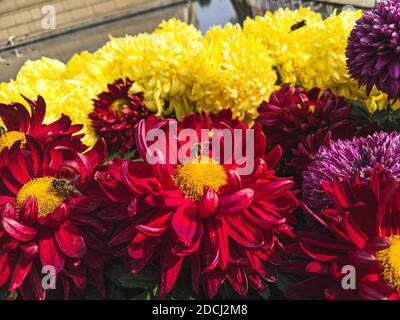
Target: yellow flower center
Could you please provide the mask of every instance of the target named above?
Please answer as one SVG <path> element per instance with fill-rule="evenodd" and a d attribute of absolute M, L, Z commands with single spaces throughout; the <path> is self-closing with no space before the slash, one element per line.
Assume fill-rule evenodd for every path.
<path fill-rule="evenodd" d="M 390 247 L 386 249 L 380 251 L 375 254 L 376 258 L 381 264 L 384 270 L 382 274 L 383 278 L 393 286 L 396 290 L 400 290 L 400 236 L 395 235 L 389 238 L 392 243 Z"/>
<path fill-rule="evenodd" d="M 25 133 L 20 132 L 16 131 L 10 131 L 8 132 L 3 132 L 0 136 L 0 151 L 6 147 L 11 148 L 11 147 L 16 141 L 21 140 L 25 137 Z"/>
<path fill-rule="evenodd" d="M 112 103 L 112 107 L 117 113 L 121 114 L 125 106 L 129 106 L 129 102 L 125 99 L 117 99 Z"/>
<path fill-rule="evenodd" d="M 22 187 L 18 193 L 17 198 L 17 208 L 20 208 L 25 200 L 30 196 L 35 196 L 38 206 L 38 217 L 45 217 L 53 212 L 60 205 L 66 200 L 67 196 L 66 192 L 61 192 L 57 190 L 53 187 L 53 181 L 58 179 L 51 177 L 43 177 L 41 178 L 36 178 L 31 180 Z"/>
<path fill-rule="evenodd" d="M 203 195 L 206 188 L 211 188 L 216 191 L 227 183 L 227 176 L 222 166 L 218 162 L 211 158 L 204 156 L 199 157 L 179 166 L 175 169 L 174 176 L 176 184 L 180 190 L 184 192 L 186 196 L 190 197 L 195 200 L 199 200 Z"/>

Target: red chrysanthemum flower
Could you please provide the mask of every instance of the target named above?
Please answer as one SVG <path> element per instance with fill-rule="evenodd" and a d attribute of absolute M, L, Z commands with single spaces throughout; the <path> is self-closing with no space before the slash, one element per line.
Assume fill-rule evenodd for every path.
<path fill-rule="evenodd" d="M 140 120 L 149 116 L 150 112 L 146 107 L 144 103 L 142 94 L 131 94 L 129 91 L 133 83 L 128 77 L 126 80 L 120 79 L 116 80 L 113 84 L 108 85 L 108 91 L 99 94 L 98 99 L 94 101 L 94 112 L 90 113 L 89 117 L 92 121 L 92 126 L 98 136 L 105 139 L 109 150 L 116 151 L 123 154 L 134 147 L 135 143 L 135 127 Z"/>
<path fill-rule="evenodd" d="M 103 164 L 107 156 L 104 141 L 99 140 L 90 151 L 83 154 L 76 151 L 70 137 L 62 136 L 47 145 L 44 149 L 38 141 L 26 133 L 24 141 L 26 148 L 21 148 L 21 141 L 16 142 L 9 148 L 4 148 L 0 155 L 0 177 L 4 185 L 0 191 L 1 218 L 0 233 L 0 287 L 8 286 L 10 292 L 17 290 L 24 299 L 44 299 L 47 293 L 42 286 L 42 266 L 53 266 L 56 273 L 56 285 L 62 285 L 67 298 L 71 289 L 78 294 L 85 289 L 87 277 L 90 276 L 99 290 L 104 294 L 103 270 L 108 250 L 105 244 L 105 238 L 111 230 L 107 225 L 97 218 L 96 213 L 103 201 L 101 190 L 94 181 L 93 176 L 98 167 Z"/>
<path fill-rule="evenodd" d="M 207 297 L 214 297 L 226 278 L 239 294 L 246 296 L 249 284 L 260 291 L 264 290 L 263 278 L 271 281 L 276 280 L 275 265 L 280 263 L 282 249 L 281 236 L 293 236 L 289 224 L 296 222 L 292 212 L 298 207 L 294 192 L 290 191 L 293 185 L 292 179 L 275 177 L 273 168 L 280 159 L 281 153 L 279 146 L 273 149 L 268 155 L 264 155 L 266 140 L 259 125 L 255 125 L 255 164 L 254 171 L 248 175 L 240 175 L 238 171 L 239 163 L 227 161 L 216 161 L 212 150 L 204 155 L 203 150 L 191 160 L 183 164 L 153 164 L 115 159 L 109 166 L 107 171 L 98 174 L 97 179 L 111 200 L 115 202 L 126 201 L 128 208 L 125 220 L 108 244 L 114 246 L 130 242 L 128 251 L 130 272 L 137 274 L 152 261 L 161 260 L 161 275 L 160 295 L 164 296 L 171 291 L 179 275 L 183 261 L 187 258 L 190 262 L 193 289 L 197 294 L 201 283 Z M 190 128 L 196 130 L 200 144 L 191 146 L 191 151 L 211 142 L 209 135 L 202 142 L 199 129 L 216 129 L 211 136 L 217 137 L 223 153 L 229 146 L 222 134 L 222 130 L 249 129 L 246 124 L 232 117 L 230 110 L 224 110 L 217 115 L 191 114 L 178 123 L 178 132 Z M 155 128 L 167 132 L 172 119 L 160 120 L 153 116 L 138 123 L 137 149 L 144 160 L 149 149 L 144 139 L 148 130 Z M 239 144 L 237 148 L 246 146 Z"/>
<path fill-rule="evenodd" d="M 4 104 L 0 104 L 0 116 L 6 128 L 0 126 L 0 151 L 7 147 L 9 148 L 18 140 L 24 141 L 26 133 L 33 136 L 42 146 L 61 136 L 66 135 L 71 136 L 73 142 L 77 150 L 82 151 L 86 148 L 81 141 L 82 135 L 73 135 L 81 130 L 84 126 L 76 124 L 72 125 L 69 117 L 63 114 L 60 119 L 50 124 L 43 124 L 46 111 L 46 103 L 42 97 L 38 96 L 37 101 L 29 99 L 23 96 L 29 105 L 31 110 L 30 114 L 25 106 L 19 103 Z"/>
<path fill-rule="evenodd" d="M 399 182 L 382 166 L 376 165 L 368 182 L 363 181 L 358 174 L 353 178 L 336 179 L 331 183 L 323 183 L 324 190 L 329 196 L 332 203 L 331 207 L 322 211 L 318 216 L 304 206 L 306 211 L 322 225 L 320 231 L 307 232 L 299 236 L 299 243 L 293 246 L 290 250 L 306 259 L 297 264 L 293 263 L 287 267 L 285 271 L 295 271 L 310 276 L 307 280 L 303 281 L 287 292 L 289 297 L 298 298 L 355 299 L 400 299 L 400 189 Z M 346 275 L 353 276 L 353 280 L 345 278 Z M 352 267 L 355 273 L 349 273 Z"/>
<path fill-rule="evenodd" d="M 302 88 L 296 88 L 288 85 L 284 85 L 277 91 L 272 94 L 268 102 L 263 102 L 258 110 L 259 115 L 256 121 L 262 125 L 264 133 L 267 135 L 269 146 L 273 146 L 278 144 L 282 146 L 285 160 L 287 165 L 293 166 L 299 173 L 303 171 L 308 164 L 312 161 L 315 154 L 321 145 L 328 146 L 330 139 L 347 139 L 355 135 L 356 123 L 348 119 L 351 109 L 351 105 L 342 97 L 334 95 L 330 90 L 326 90 L 320 97 L 320 88 L 314 88 L 308 91 Z"/>

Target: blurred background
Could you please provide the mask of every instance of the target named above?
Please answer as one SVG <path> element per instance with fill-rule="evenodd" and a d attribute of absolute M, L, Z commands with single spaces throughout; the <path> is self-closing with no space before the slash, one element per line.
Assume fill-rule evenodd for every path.
<path fill-rule="evenodd" d="M 180 0 L 22 0 L 0 0 L 0 81 L 8 81 L 15 77 L 22 64 L 28 59 L 37 59 L 43 56 L 54 58 L 66 62 L 75 53 L 83 50 L 94 51 L 105 43 L 110 35 L 117 37 L 129 34 L 151 31 L 163 20 L 175 17 L 197 26 L 202 32 L 206 32 L 209 27 L 218 24 L 224 24 L 228 22 L 242 22 L 248 16 L 262 15 L 268 10 L 273 11 L 283 7 L 295 9 L 301 6 L 309 6 L 326 16 L 336 9 L 340 11 L 343 7 L 368 8 L 375 6 L 376 0 L 340 0 L 318 1 L 296 0 Z"/>

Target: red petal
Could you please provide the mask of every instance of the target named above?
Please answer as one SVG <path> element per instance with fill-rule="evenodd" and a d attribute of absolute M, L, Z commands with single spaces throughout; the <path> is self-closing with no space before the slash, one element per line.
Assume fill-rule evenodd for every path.
<path fill-rule="evenodd" d="M 216 192 L 211 188 L 208 188 L 204 195 L 200 200 L 198 205 L 200 217 L 204 219 L 205 219 L 213 215 L 218 206 L 219 202 L 218 196 Z"/>
<path fill-rule="evenodd" d="M 226 270 L 229 259 L 229 243 L 227 234 L 224 229 L 222 223 L 218 218 L 216 221 L 216 234 L 217 238 L 218 248 L 220 255 L 219 263 L 221 270 L 225 271 Z"/>
<path fill-rule="evenodd" d="M 242 183 L 240 175 L 234 170 L 229 170 L 227 174 L 227 183 L 225 187 L 224 185 L 224 190 L 226 187 L 227 192 L 235 192 L 241 189 L 242 189 Z"/>
<path fill-rule="evenodd" d="M 30 280 L 31 288 L 35 298 L 38 300 L 44 300 L 46 296 L 46 291 L 43 289 L 41 281 L 42 279 L 35 265 L 33 263 L 32 268 L 30 274 Z"/>
<path fill-rule="evenodd" d="M 131 223 L 125 227 L 121 228 L 115 232 L 110 240 L 107 244 L 110 248 L 111 247 L 125 243 L 131 240 L 134 235 L 136 231 L 136 223 Z"/>
<path fill-rule="evenodd" d="M 26 143 L 29 148 L 31 151 L 30 155 L 31 155 L 32 162 L 33 166 L 33 172 L 34 176 L 40 176 L 42 169 L 41 167 L 43 163 L 44 154 L 43 150 L 41 146 L 32 136 L 28 135 L 26 135 Z"/>
<path fill-rule="evenodd" d="M 218 265 L 220 253 L 217 241 L 218 241 L 216 231 L 216 226 L 215 219 L 208 219 L 206 224 L 204 222 L 204 235 L 202 239 L 202 253 L 201 257 L 202 257 L 203 272 L 208 273 L 214 271 Z"/>
<path fill-rule="evenodd" d="M 10 149 L 8 160 L 8 164 L 11 172 L 13 173 L 15 178 L 23 185 L 27 183 L 27 182 L 31 180 L 31 176 L 28 172 L 27 164 L 25 161 L 24 156 L 21 150 L 20 151 L 21 145 L 21 141 L 16 142 L 18 143 L 14 143 Z"/>
<path fill-rule="evenodd" d="M 49 233 L 41 233 L 39 240 L 39 248 L 40 258 L 42 265 L 49 265 L 54 267 L 57 274 L 63 269 L 65 260 L 62 254 L 55 244 L 55 240 L 53 239 L 53 235 Z"/>
<path fill-rule="evenodd" d="M 19 288 L 24 281 L 31 269 L 33 261 L 31 258 L 26 258 L 25 256 L 21 256 L 18 261 L 15 267 L 12 277 L 10 281 L 10 285 L 9 289 L 11 293 L 12 292 Z"/>
<path fill-rule="evenodd" d="M 161 281 L 160 296 L 163 297 L 171 291 L 178 277 L 180 270 L 184 257 L 174 256 L 169 250 L 163 254 L 162 261 L 161 266 L 162 264 L 162 272 Z"/>
<path fill-rule="evenodd" d="M 359 285 L 359 293 L 362 298 L 368 300 L 386 300 L 389 295 L 394 291 L 393 287 L 388 283 L 384 281 L 380 281 L 376 282 L 361 282 Z"/>
<path fill-rule="evenodd" d="M 26 226 L 22 224 L 11 218 L 5 217 L 3 217 L 2 222 L 4 228 L 10 236 L 11 236 L 17 240 L 22 242 L 34 240 L 36 236 L 38 231 L 37 228 Z"/>
<path fill-rule="evenodd" d="M 240 295 L 244 297 L 247 295 L 248 287 L 248 281 L 246 275 L 239 266 L 231 265 L 230 270 L 227 274 L 227 278 L 236 292 Z"/>
<path fill-rule="evenodd" d="M 224 217 L 222 220 L 225 229 L 228 235 L 234 240 L 242 245 L 247 247 L 252 248 L 258 247 L 264 244 L 263 236 L 258 227 L 247 222 L 243 217 L 239 215 Z"/>
<path fill-rule="evenodd" d="M 169 227 L 170 226 L 166 225 L 162 227 L 152 227 L 144 225 L 139 225 L 137 226 L 137 230 L 138 230 L 147 236 L 152 237 L 158 237 L 164 234 L 164 233 Z"/>
<path fill-rule="evenodd" d="M 53 213 L 44 217 L 40 217 L 39 220 L 39 224 L 43 225 L 50 228 L 56 228 L 61 225 L 69 214 L 69 207 L 67 204 L 63 203 L 58 207 L 57 207 Z"/>
<path fill-rule="evenodd" d="M 374 255 L 369 253 L 366 251 L 353 249 L 348 252 L 348 256 L 351 262 L 354 263 L 358 264 L 369 263 L 375 261 L 376 261 L 376 259 Z"/>
<path fill-rule="evenodd" d="M 14 131 L 27 132 L 29 128 L 30 116 L 28 111 L 25 106 L 19 103 L 14 103 L 7 105 L 5 104 L 1 104 L 0 109 L 0 115 L 3 122 L 9 131 Z"/>
<path fill-rule="evenodd" d="M 279 162 L 282 156 L 283 152 L 281 147 L 279 146 L 281 145 L 276 145 L 276 146 L 272 148 L 270 152 L 264 158 L 269 168 L 274 168 Z"/>
<path fill-rule="evenodd" d="M 30 242 L 32 243 L 21 244 L 20 247 L 21 253 L 27 258 L 31 258 L 31 259 L 37 255 L 39 250 L 39 249 L 38 245 L 34 242 Z"/>
<path fill-rule="evenodd" d="M 18 216 L 16 210 L 15 211 L 15 206 L 13 202 L 8 202 L 4 204 L 1 210 L 0 218 L 1 217 L 6 217 L 11 218 L 15 220 L 18 220 Z M 15 198 L 14 199 L 15 201 Z"/>
<path fill-rule="evenodd" d="M 197 216 L 197 208 L 193 204 L 188 201 L 186 201 L 182 206 L 178 207 L 175 213 L 172 218 L 171 225 L 174 230 L 176 235 L 179 240 L 185 243 L 192 243 L 192 240 L 195 233 L 198 221 Z"/>
<path fill-rule="evenodd" d="M 312 258 L 324 262 L 331 261 L 336 258 L 338 254 L 333 253 L 325 249 L 327 248 L 319 249 L 315 247 L 312 247 L 304 243 L 300 243 L 300 246 L 304 253 L 305 253 Z"/>
<path fill-rule="evenodd" d="M 197 294 L 199 294 L 200 289 L 199 287 L 200 275 L 201 267 L 201 263 L 200 256 L 198 252 L 195 252 L 194 254 L 190 256 L 191 268 L 191 273 L 192 285 L 193 291 Z"/>
<path fill-rule="evenodd" d="M 55 234 L 55 238 L 59 247 L 64 253 L 70 257 L 75 258 L 82 258 L 86 252 L 86 248 L 85 243 L 77 227 L 67 220 L 59 229 Z"/>
<path fill-rule="evenodd" d="M 32 225 L 36 224 L 38 220 L 38 207 L 37 200 L 35 196 L 28 196 L 24 201 L 21 207 L 20 214 L 21 219 L 25 224 Z"/>
<path fill-rule="evenodd" d="M 219 213 L 224 214 L 222 215 L 227 215 L 239 212 L 245 209 L 250 206 L 254 197 L 254 190 L 247 188 L 228 195 L 220 196 L 219 199 Z"/>
<path fill-rule="evenodd" d="M 17 258 L 17 251 L 15 250 L 16 246 L 17 248 L 18 242 L 14 240 L 11 240 L 11 242 L 8 242 L 5 246 L 3 243 L 3 247 L 0 248 L 0 287 L 1 287 L 7 283 L 9 279 L 14 268 Z"/>
<path fill-rule="evenodd" d="M 107 151 L 106 144 L 104 140 L 105 139 L 99 139 L 95 144 L 89 151 L 85 153 L 85 156 L 89 158 L 90 159 L 90 163 L 93 168 L 95 168 L 103 164 L 104 162 L 107 158 Z"/>
<path fill-rule="evenodd" d="M 46 105 L 44 99 L 39 95 L 37 99 L 37 101 L 32 100 L 24 96 L 23 96 L 30 106 L 32 115 L 31 118 L 31 123 L 30 130 L 34 131 L 34 130 L 38 129 L 42 125 L 46 110 Z"/>

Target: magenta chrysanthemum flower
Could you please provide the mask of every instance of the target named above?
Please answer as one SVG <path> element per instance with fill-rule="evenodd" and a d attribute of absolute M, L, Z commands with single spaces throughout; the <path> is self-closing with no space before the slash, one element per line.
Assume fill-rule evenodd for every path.
<path fill-rule="evenodd" d="M 349 115 L 352 109 L 351 106 L 343 97 L 337 96 L 329 90 L 322 91 L 318 88 L 314 88 L 308 91 L 303 88 L 296 88 L 286 84 L 278 90 L 272 93 L 268 102 L 264 101 L 258 109 L 259 115 L 255 121 L 261 125 L 265 134 L 268 138 L 268 146 L 272 147 L 278 144 L 282 147 L 286 165 L 296 168 L 297 172 L 301 173 L 313 159 L 320 146 L 328 146 L 330 140 L 347 139 L 354 136 L 356 129 L 356 121 L 350 120 Z"/>
<path fill-rule="evenodd" d="M 395 100 L 400 99 L 400 2 L 397 0 L 382 0 L 375 9 L 364 13 L 350 34 L 348 46 L 346 51 L 347 63 L 350 73 L 358 81 L 360 85 L 366 85 L 367 93 L 370 93 L 374 85 L 380 90 L 388 94 L 389 98 Z"/>
<path fill-rule="evenodd" d="M 113 152 L 116 151 L 122 154 L 133 148 L 135 144 L 135 139 L 134 137 L 136 124 L 142 119 L 146 119 L 150 112 L 146 107 L 143 101 L 143 94 L 131 94 L 129 91 L 133 83 L 128 77 L 126 80 L 120 79 L 116 80 L 113 84 L 108 85 L 108 91 L 99 94 L 98 99 L 94 101 L 94 111 L 88 115 L 92 121 L 92 125 L 98 137 L 105 138 L 108 149 Z"/>
<path fill-rule="evenodd" d="M 355 137 L 351 140 L 340 140 L 336 142 L 331 142 L 330 147 L 321 147 L 314 160 L 303 173 L 303 179 L 302 191 L 304 202 L 310 207 L 318 212 L 330 205 L 330 201 L 323 189 L 321 183 L 323 181 L 332 182 L 335 177 L 343 178 L 346 177 L 352 178 L 358 171 L 362 180 L 368 180 L 375 164 L 380 164 L 392 175 L 396 178 L 400 176 L 400 135 L 396 132 L 389 133 L 381 132 L 362 138 Z"/>

